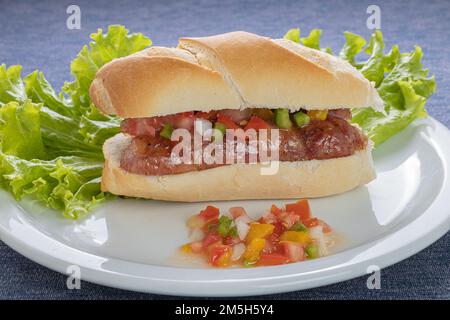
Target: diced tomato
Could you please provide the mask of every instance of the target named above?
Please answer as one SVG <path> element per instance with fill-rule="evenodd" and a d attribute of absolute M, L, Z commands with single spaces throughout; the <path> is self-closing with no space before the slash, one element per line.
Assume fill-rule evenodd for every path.
<path fill-rule="evenodd" d="M 208 221 L 214 219 L 218 219 L 219 217 L 220 212 L 219 209 L 213 206 L 208 206 L 198 214 L 198 215 Z"/>
<path fill-rule="evenodd" d="M 331 228 L 327 223 L 320 219 L 318 219 L 318 223 L 323 227 L 322 229 L 323 233 L 329 233 L 333 230 Z"/>
<path fill-rule="evenodd" d="M 207 112 L 196 112 L 194 117 L 204 119 L 211 121 L 215 121 L 217 117 L 217 111 L 211 111 Z"/>
<path fill-rule="evenodd" d="M 268 223 L 272 224 L 278 221 L 277 217 L 273 214 L 270 212 L 267 213 L 261 217 L 259 222 L 262 223 Z"/>
<path fill-rule="evenodd" d="M 263 252 L 266 253 L 272 253 L 276 251 L 277 251 L 278 247 L 277 243 L 279 242 L 279 236 L 275 234 L 270 234 L 266 239 L 265 248 L 264 246 Z"/>
<path fill-rule="evenodd" d="M 319 221 L 318 219 L 314 217 L 315 218 L 311 218 L 302 222 L 307 228 L 311 228 L 319 225 Z"/>
<path fill-rule="evenodd" d="M 294 262 L 301 261 L 305 258 L 303 245 L 300 243 L 288 241 L 281 241 L 280 244 L 283 248 L 285 254 L 288 258 L 290 262 Z"/>
<path fill-rule="evenodd" d="M 283 233 L 284 229 L 283 224 L 281 222 L 278 222 L 274 223 L 275 228 L 274 229 L 273 234 L 277 234 L 275 235 L 279 236 Z"/>
<path fill-rule="evenodd" d="M 271 211 L 270 209 L 271 213 L 273 213 L 275 215 L 277 215 L 283 211 L 275 205 L 273 204 L 271 207 Z"/>
<path fill-rule="evenodd" d="M 252 116 L 250 119 L 250 120 L 245 127 L 245 130 L 252 129 L 256 130 L 265 129 L 270 129 L 270 127 L 265 121 L 260 118 L 256 116 Z"/>
<path fill-rule="evenodd" d="M 289 258 L 282 254 L 278 253 L 271 253 L 265 254 L 267 253 L 262 253 L 258 262 L 257 263 L 258 266 L 271 266 L 285 264 L 289 262 Z"/>
<path fill-rule="evenodd" d="M 300 216 L 293 212 L 284 212 L 279 215 L 279 219 L 282 223 L 283 227 L 287 229 L 291 228 L 292 226 L 300 220 Z"/>
<path fill-rule="evenodd" d="M 202 242 L 203 248 L 205 249 L 212 244 L 217 242 L 221 242 L 222 240 L 222 238 L 219 233 L 215 232 L 209 232 L 205 237 Z"/>
<path fill-rule="evenodd" d="M 235 219 L 239 217 L 247 214 L 244 208 L 242 207 L 233 207 L 229 209 L 229 211 L 233 219 Z"/>
<path fill-rule="evenodd" d="M 311 212 L 308 200 L 304 199 L 301 200 L 300 200 L 295 203 L 290 204 L 286 204 L 286 211 L 293 212 L 299 216 L 300 216 L 300 219 L 302 222 L 311 218 Z"/>
<path fill-rule="evenodd" d="M 184 113 L 179 113 L 172 116 L 173 118 L 167 121 L 172 123 L 174 128 L 181 128 L 185 129 L 190 130 L 193 128 L 195 119 L 194 114 L 193 112 L 182 112 Z"/>
<path fill-rule="evenodd" d="M 251 109 L 242 109 L 244 110 L 236 109 L 223 109 L 219 111 L 218 110 L 218 115 L 221 116 L 225 116 L 235 123 L 240 123 L 243 121 L 247 121 L 251 116 Z"/>
<path fill-rule="evenodd" d="M 218 244 L 220 245 L 214 245 L 211 249 L 209 253 L 209 261 L 213 266 L 220 267 L 225 267 L 229 265 L 230 260 L 232 251 L 231 246 Z"/>
<path fill-rule="evenodd" d="M 230 236 L 226 236 L 223 241 L 224 244 L 227 245 L 232 245 L 236 243 L 234 242 L 236 242 L 234 238 Z"/>
<path fill-rule="evenodd" d="M 228 128 L 226 129 L 236 129 L 240 128 L 239 126 L 228 117 L 219 113 L 217 117 L 217 122 L 219 122 L 223 124 Z"/>
<path fill-rule="evenodd" d="M 133 136 L 155 136 L 156 130 L 160 128 L 161 124 L 154 120 L 154 118 L 129 118 L 122 121 L 121 126 L 121 131 L 129 134 Z"/>

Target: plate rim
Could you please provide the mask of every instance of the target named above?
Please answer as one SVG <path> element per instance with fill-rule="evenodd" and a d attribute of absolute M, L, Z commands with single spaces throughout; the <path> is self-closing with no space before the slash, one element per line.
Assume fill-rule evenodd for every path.
<path fill-rule="evenodd" d="M 68 266 L 76 264 L 80 266 L 82 280 L 102 285 L 121 289 L 165 295 L 226 297 L 270 294 L 300 290 L 327 285 L 366 275 L 367 267 L 376 263 L 381 269 L 399 262 L 422 250 L 440 238 L 450 230 L 450 208 L 439 213 L 435 207 L 443 201 L 446 194 L 450 195 L 450 181 L 448 177 L 448 167 L 450 167 L 450 146 L 439 144 L 433 146 L 443 161 L 444 171 L 444 182 L 439 193 L 429 207 L 415 219 L 405 226 L 374 240 L 318 260 L 301 262 L 302 266 L 309 271 L 300 270 L 294 271 L 298 264 L 248 269 L 201 269 L 189 268 L 189 273 L 197 278 L 188 280 L 181 277 L 173 279 L 168 276 L 179 276 L 181 271 L 186 268 L 149 265 L 112 258 L 107 258 L 85 252 L 53 239 L 20 218 L 22 227 L 42 243 L 51 243 L 49 247 L 37 247 L 37 243 L 30 243 L 14 235 L 12 231 L 0 222 L 0 239 L 16 251 L 35 262 L 65 275 Z M 450 140 L 450 130 L 430 116 L 427 121 L 431 121 L 435 127 L 433 134 L 436 140 L 442 140 L 441 136 L 447 136 Z M 397 247 L 377 254 L 376 246 L 385 241 L 391 242 L 401 236 L 403 240 L 396 243 Z M 126 267 L 138 273 L 132 274 L 102 267 L 103 263 L 109 263 L 117 267 Z M 429 219 L 429 215 L 440 219 L 431 219 L 426 228 L 418 222 L 424 219 Z M 73 261 L 73 256 L 69 258 L 68 254 L 73 254 L 82 261 Z M 352 257 L 356 253 L 364 253 L 362 257 Z M 322 265 L 321 269 L 313 271 L 316 265 Z M 415 237 L 411 237 L 411 229 L 416 231 Z M 339 265 L 333 264 L 335 260 L 341 261 Z M 311 279 L 307 278 L 308 274 L 313 275 Z M 158 276 L 162 272 L 166 277 Z"/>

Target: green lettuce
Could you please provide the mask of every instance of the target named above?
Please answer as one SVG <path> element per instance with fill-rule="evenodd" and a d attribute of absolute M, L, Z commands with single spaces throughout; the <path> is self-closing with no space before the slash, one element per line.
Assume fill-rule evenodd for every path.
<path fill-rule="evenodd" d="M 355 64 L 355 59 L 356 55 L 360 53 L 363 49 L 363 48 L 366 44 L 366 40 L 361 36 L 350 32 L 344 32 L 344 35 L 346 39 L 346 42 L 340 52 L 339 55 L 340 58 L 346 60 L 352 64 L 353 65 L 358 67 L 356 63 Z"/>
<path fill-rule="evenodd" d="M 100 189 L 100 178 L 102 170 L 102 162 L 96 162 L 89 158 L 71 157 L 60 157 L 50 160 L 42 160 L 38 159 L 26 160 L 13 155 L 9 155 L 2 152 L 0 154 L 0 185 L 4 188 L 12 193 L 17 200 L 19 200 L 26 195 L 40 201 L 48 207 L 62 211 L 66 217 L 77 219 L 86 215 L 93 206 L 99 202 L 105 199 L 105 194 Z"/>
<path fill-rule="evenodd" d="M 128 31 L 124 26 L 114 25 L 109 27 L 108 31 L 105 35 L 100 28 L 98 32 L 91 35 L 92 41 L 89 46 L 85 45 L 75 59 L 71 62 L 71 71 L 75 79 L 73 82 L 67 82 L 64 84 L 63 91 L 72 97 L 73 104 L 85 110 L 90 108 L 89 87 L 95 76 L 98 69 L 105 64 L 116 58 L 123 57 L 142 50 L 152 44 L 151 40 L 140 33 L 136 33 L 129 35 Z"/>
<path fill-rule="evenodd" d="M 290 29 L 284 36 L 284 38 L 295 42 L 303 44 L 304 46 L 323 51 L 332 54 L 332 52 L 331 48 L 321 48 L 320 45 L 320 39 L 322 32 L 322 30 L 318 29 L 312 29 L 307 37 L 300 37 L 301 32 L 299 28 L 295 28 L 297 29 Z"/>
<path fill-rule="evenodd" d="M 110 26 L 105 34 L 101 29 L 91 35 L 92 41 L 88 46 L 84 46 L 71 65 L 71 71 L 75 81 L 65 83 L 61 92 L 57 93 L 46 79 L 42 72 L 35 71 L 22 78 L 20 65 L 8 67 L 0 65 L 0 186 L 13 194 L 17 200 L 26 196 L 40 201 L 48 207 L 62 211 L 66 217 L 75 219 L 85 216 L 94 205 L 110 196 L 103 193 L 100 188 L 100 180 L 103 164 L 102 146 L 105 140 L 119 132 L 120 123 L 119 119 L 101 114 L 89 100 L 88 90 L 97 70 L 103 65 L 115 58 L 125 56 L 141 50 L 150 45 L 152 41 L 139 33 L 131 34 L 122 26 Z"/>
<path fill-rule="evenodd" d="M 40 130 L 40 106 L 27 101 L 24 103 L 19 103 L 15 101 L 12 101 L 0 108 L 0 139 L 2 142 L 2 151 L 8 154 L 13 154 L 24 159 L 43 158 L 45 154 L 44 146 Z"/>
<path fill-rule="evenodd" d="M 426 117 L 427 113 L 425 107 L 426 101 L 436 90 L 435 77 L 428 77 L 428 70 L 423 68 L 422 61 L 423 52 L 417 45 L 412 52 L 401 52 L 395 44 L 386 54 L 382 32 L 378 30 L 372 34 L 368 43 L 362 36 L 348 32 L 344 33 L 346 41 L 339 53 L 339 57 L 347 61 L 354 66 L 369 80 L 373 82 L 380 96 L 385 104 L 384 112 L 379 112 L 369 107 L 352 110 L 353 116 L 352 121 L 360 126 L 374 143 L 376 147 L 402 130 L 416 119 Z M 285 38 L 315 49 L 326 51 L 319 46 L 321 32 L 316 31 L 311 33 L 308 42 L 300 38 L 300 29 L 291 29 L 285 34 Z"/>

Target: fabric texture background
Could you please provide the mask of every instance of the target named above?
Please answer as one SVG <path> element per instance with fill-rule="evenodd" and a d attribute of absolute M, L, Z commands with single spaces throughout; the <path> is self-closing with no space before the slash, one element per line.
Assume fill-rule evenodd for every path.
<path fill-rule="evenodd" d="M 347 30 L 367 36 L 372 32 L 366 28 L 367 11 L 368 5 L 375 4 L 381 8 L 381 26 L 388 50 L 392 44 L 399 44 L 402 50 L 412 50 L 415 44 L 420 44 L 424 52 L 424 63 L 436 77 L 438 89 L 427 104 L 428 113 L 450 128 L 450 1 L 317 1 L 245 1 L 233 0 L 211 1 L 202 0 L 176 1 L 150 1 L 138 0 L 116 1 L 14 1 L 0 0 L 0 63 L 23 65 L 23 75 L 37 69 L 42 70 L 54 87 L 59 89 L 65 80 L 70 80 L 69 66 L 71 61 L 84 44 L 88 42 L 89 34 L 110 24 L 123 24 L 133 32 L 141 32 L 150 37 L 155 45 L 174 46 L 180 36 L 202 36 L 236 30 L 244 30 L 274 37 L 281 37 L 289 28 L 300 27 L 304 35 L 314 28 L 323 28 L 322 46 L 330 46 L 336 53 L 344 41 L 343 32 Z M 315 289 L 260 297 L 270 299 L 450 299 L 450 232 L 424 251 L 381 271 L 382 289 L 369 291 L 366 286 L 367 276 L 348 281 Z M 0 299 L 140 299 L 179 298 L 123 291 L 83 282 L 80 290 L 67 290 L 66 277 L 39 265 L 15 252 L 0 241 Z M 66 7 L 75 3 L 81 7 L 81 30 L 67 30 L 66 25 Z"/>

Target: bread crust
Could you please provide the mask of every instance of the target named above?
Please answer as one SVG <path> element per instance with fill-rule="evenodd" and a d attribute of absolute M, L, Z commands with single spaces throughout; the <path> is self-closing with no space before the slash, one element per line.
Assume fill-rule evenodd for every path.
<path fill-rule="evenodd" d="M 156 56 L 134 55 L 125 58 L 117 59 L 101 68 L 98 72 L 90 88 L 90 96 L 95 105 L 106 114 L 115 114 L 120 117 L 131 118 L 171 114 L 193 110 L 193 105 L 197 109 L 207 111 L 224 106 L 231 106 L 238 109 L 240 105 L 240 98 L 226 83 L 220 74 L 202 67 L 196 64 L 174 56 Z"/>
<path fill-rule="evenodd" d="M 196 202 L 201 201 L 251 199 L 278 199 L 323 197 L 348 191 L 369 182 L 375 178 L 370 146 L 350 156 L 335 159 L 292 162 L 280 162 L 278 172 L 274 175 L 261 175 L 261 164 L 242 164 L 228 165 L 211 169 L 180 174 L 157 176 L 147 176 L 130 173 L 120 168 L 120 161 L 123 151 L 128 145 L 132 138 L 123 134 L 119 134 L 106 141 L 103 148 L 105 157 L 105 165 L 102 178 L 102 190 L 118 195 L 170 201 Z"/>
<path fill-rule="evenodd" d="M 264 108 L 289 108 L 292 112 L 301 109 L 320 109 L 368 107 L 381 108 L 383 103 L 372 83 L 363 77 L 360 72 L 348 63 L 324 52 L 304 47 L 294 42 L 284 39 L 273 40 L 246 32 L 233 32 L 225 34 L 201 38 L 181 38 L 178 48 L 168 48 L 154 47 L 128 57 L 113 60 L 98 71 L 90 89 L 90 93 L 93 103 L 104 112 L 122 117 L 150 117 L 188 111 L 206 111 L 223 109 Z"/>

